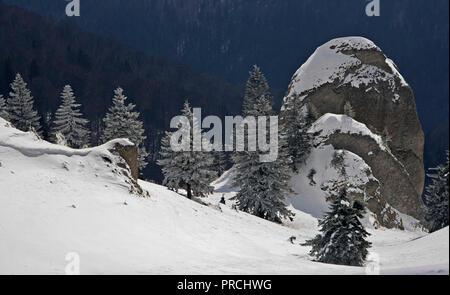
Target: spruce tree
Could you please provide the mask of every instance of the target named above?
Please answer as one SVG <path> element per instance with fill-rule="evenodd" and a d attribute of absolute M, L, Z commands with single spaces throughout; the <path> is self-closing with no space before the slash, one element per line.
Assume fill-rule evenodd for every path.
<path fill-rule="evenodd" d="M 89 121 L 83 118 L 83 116 L 79 109 L 81 105 L 76 103 L 73 91 L 70 85 L 66 85 L 61 94 L 62 103 L 57 109 L 51 130 L 51 133 L 54 139 L 59 132 L 64 138 L 67 145 L 73 148 L 81 148 L 84 146 L 89 144 L 89 139 L 90 131 L 85 127 Z"/>
<path fill-rule="evenodd" d="M 291 218 L 295 215 L 286 208 L 286 204 L 284 203 L 285 195 L 291 192 L 290 181 L 289 157 L 279 147 L 285 145 L 284 139 L 277 134 L 279 142 L 277 159 L 272 162 L 261 162 L 260 156 L 265 152 L 257 151 L 250 151 L 246 148 L 241 152 L 237 152 L 233 154 L 234 170 L 233 181 L 233 185 L 240 188 L 238 194 L 234 197 L 240 210 L 268 220 L 281 223 L 283 218 Z M 247 109 L 247 115 L 254 116 L 264 116 L 267 118 L 274 115 L 271 98 L 263 94 L 255 100 L 252 109 Z M 266 124 L 268 130 L 271 124 Z M 265 133 L 269 136 L 269 130 Z M 260 128 L 257 124 L 256 129 Z"/>
<path fill-rule="evenodd" d="M 248 116 L 250 111 L 251 113 L 254 109 L 254 105 L 256 101 L 259 97 L 264 96 L 268 98 L 266 99 L 273 100 L 271 95 L 269 86 L 267 81 L 260 68 L 256 65 L 254 65 L 253 70 L 249 72 L 250 76 L 246 84 L 244 99 L 243 104 L 243 117 Z"/>
<path fill-rule="evenodd" d="M 144 136 L 145 131 L 143 127 L 143 122 L 139 120 L 139 112 L 133 111 L 136 106 L 133 104 L 126 104 L 125 102 L 127 98 L 123 93 L 123 89 L 119 87 L 114 91 L 113 104 L 109 109 L 103 121 L 105 125 L 101 139 L 103 143 L 118 138 L 127 138 L 139 147 L 139 156 L 138 161 L 140 170 L 144 169 L 147 165 L 147 161 L 146 161 L 148 154 L 145 147 L 145 142 L 146 136 Z"/>
<path fill-rule="evenodd" d="M 187 191 L 187 196 L 190 200 L 194 196 L 201 197 L 205 197 L 213 192 L 213 187 L 209 184 L 217 177 L 217 173 L 214 169 L 213 164 L 214 158 L 210 152 L 198 151 L 193 151 L 193 130 L 194 126 L 198 127 L 199 122 L 194 119 L 189 103 L 186 101 L 181 115 L 189 119 L 190 125 L 190 132 L 189 137 L 190 147 L 190 151 L 174 151 L 170 143 L 173 133 L 169 132 L 163 137 L 160 153 L 161 158 L 158 162 L 158 165 L 162 166 L 162 171 L 164 175 L 163 185 L 173 190 L 184 189 Z"/>
<path fill-rule="evenodd" d="M 309 111 L 307 107 L 303 110 L 298 108 L 298 104 L 295 103 L 296 99 L 290 99 L 285 101 L 280 115 L 280 119 L 282 128 L 282 135 L 285 140 L 286 145 L 282 147 L 291 158 L 291 167 L 294 172 L 298 172 L 299 166 L 304 163 L 311 150 L 312 144 L 312 135 L 308 133 L 308 123 Z"/>
<path fill-rule="evenodd" d="M 303 246 L 313 246 L 310 255 L 315 257 L 318 262 L 342 265 L 359 266 L 363 265 L 368 254 L 368 249 L 372 244 L 365 239 L 371 234 L 367 233 L 359 219 L 362 218 L 365 211 L 364 205 L 358 201 L 355 201 L 352 207 L 347 197 L 346 189 L 342 189 L 331 205 L 331 211 L 327 213 L 324 219 L 319 221 L 320 231 L 321 233 L 311 240 L 306 241 Z"/>
<path fill-rule="evenodd" d="M 216 172 L 218 177 L 222 176 L 226 169 L 227 163 L 227 156 L 225 152 L 214 152 L 212 153 L 213 159 L 213 167 Z"/>
<path fill-rule="evenodd" d="M 27 85 L 22 78 L 20 74 L 17 74 L 14 80 L 11 84 L 12 93 L 11 91 L 7 103 L 7 108 L 9 115 L 9 119 L 12 124 L 18 129 L 26 132 L 33 130 L 39 134 L 41 127 L 39 122 L 40 118 L 37 113 L 33 108 L 34 100 L 31 94 L 30 90 L 27 89 Z"/>
<path fill-rule="evenodd" d="M 7 111 L 6 101 L 3 96 L 3 95 L 0 94 L 0 117 L 6 120 L 9 120 L 9 115 Z"/>
<path fill-rule="evenodd" d="M 426 221 L 428 221 L 430 225 L 430 232 L 436 231 L 448 226 L 449 224 L 449 153 L 447 150 L 447 159 L 446 163 L 438 166 L 439 167 L 429 169 L 437 173 L 427 174 L 431 179 L 431 183 L 426 187 L 425 200 L 427 207 Z"/>

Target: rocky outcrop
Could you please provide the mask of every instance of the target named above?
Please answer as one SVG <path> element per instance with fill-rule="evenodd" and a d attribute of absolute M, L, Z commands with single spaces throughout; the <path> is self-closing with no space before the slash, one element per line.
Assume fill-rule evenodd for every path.
<path fill-rule="evenodd" d="M 321 144 L 331 145 L 337 150 L 344 150 L 356 154 L 370 167 L 374 177 L 379 183 L 379 197 L 375 198 L 378 204 L 387 204 L 399 211 L 421 220 L 424 215 L 424 208 L 421 198 L 425 178 L 423 160 L 424 135 L 417 114 L 413 92 L 392 61 L 371 41 L 360 37 L 337 38 L 321 46 L 295 74 L 284 99 L 284 105 L 294 106 L 300 109 L 308 109 L 314 123 L 311 131 L 321 138 Z M 371 212 L 380 212 L 378 205 L 372 202 Z M 391 220 L 397 220 L 393 213 Z M 344 118 L 336 114 L 345 114 Z M 331 115 L 334 119 L 329 121 Z"/>
<path fill-rule="evenodd" d="M 380 192 L 386 202 L 401 212 L 420 220 L 424 218 L 425 210 L 420 195 L 418 195 L 408 174 L 404 167 L 389 151 L 381 149 L 371 137 L 367 136 L 360 136 L 353 134 L 348 134 L 336 133 L 329 136 L 327 142 L 337 149 L 341 149 L 353 152 L 361 157 L 371 168 L 373 175 L 380 183 Z"/>
<path fill-rule="evenodd" d="M 108 158 L 103 159 L 110 162 L 116 164 L 112 166 L 113 173 L 117 174 L 122 176 L 129 187 L 129 193 L 144 197 L 149 196 L 148 192 L 144 191 L 138 182 L 138 147 L 134 144 L 127 140 L 122 142 L 110 142 L 112 147 L 108 150 L 117 157 L 112 160 Z"/>
<path fill-rule="evenodd" d="M 356 120 L 363 123 L 374 133 L 385 136 L 389 148 L 392 153 L 404 166 L 418 195 L 422 195 L 425 175 L 423 164 L 423 157 L 424 135 L 417 114 L 416 107 L 412 90 L 398 71 L 394 63 L 384 55 L 382 51 L 369 40 L 359 37 L 335 39 L 319 47 L 306 63 L 297 71 L 292 80 L 285 100 L 295 100 L 300 108 L 308 104 L 313 116 L 317 119 L 327 113 L 342 114 L 346 113 L 345 107 L 350 106 L 352 110 L 352 117 Z"/>
<path fill-rule="evenodd" d="M 136 145 L 126 145 L 116 144 L 113 151 L 115 151 L 119 153 L 119 154 L 125 161 L 128 165 L 131 173 L 132 178 L 136 181 L 138 180 L 138 149 Z"/>

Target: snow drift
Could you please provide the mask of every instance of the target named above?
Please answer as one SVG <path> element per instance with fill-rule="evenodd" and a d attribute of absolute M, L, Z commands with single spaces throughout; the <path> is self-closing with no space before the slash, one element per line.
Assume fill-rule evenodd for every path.
<path fill-rule="evenodd" d="M 216 193 L 202 201 L 208 206 L 192 201 L 159 185 L 138 181 L 141 188 L 150 194 L 143 196 L 130 191 L 130 185 L 116 164 L 120 159 L 110 151 L 112 143 L 85 150 L 75 150 L 51 144 L 37 138 L 34 134 L 21 132 L 13 128 L 5 121 L 0 118 L 0 274 L 64 274 L 70 261 L 66 260 L 68 252 L 79 254 L 80 274 L 330 274 L 366 274 L 366 268 L 327 265 L 314 262 L 308 255 L 309 248 L 298 245 L 317 234 L 317 219 L 309 214 L 292 208 L 296 215 L 294 222 L 283 225 L 278 225 L 232 209 L 233 202 L 229 200 L 235 193 L 230 185 L 230 172 L 215 182 Z M 378 255 L 381 272 L 400 273 L 448 273 L 448 230 L 428 236 L 423 232 L 415 230 L 408 231 L 381 229 L 369 229 L 374 247 L 370 250 Z M 223 194 L 228 205 L 218 205 Z M 121 144 L 129 144 L 128 140 L 118 140 Z M 296 237 L 296 241 L 292 244 L 289 237 Z"/>

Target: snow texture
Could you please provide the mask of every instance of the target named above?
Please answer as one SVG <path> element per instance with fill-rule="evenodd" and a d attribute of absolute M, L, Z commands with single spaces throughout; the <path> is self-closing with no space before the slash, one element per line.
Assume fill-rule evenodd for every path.
<path fill-rule="evenodd" d="M 111 165 L 100 156 L 113 156 L 108 150 L 114 142 L 92 149 L 76 150 L 51 144 L 38 139 L 31 133 L 24 133 L 14 129 L 5 121 L 0 118 L 0 274 L 64 274 L 67 266 L 66 255 L 74 251 L 80 256 L 80 274 L 87 274 L 344 274 L 366 274 L 366 268 L 329 265 L 315 262 L 307 255 L 311 248 L 298 245 L 317 235 L 317 219 L 307 213 L 290 208 L 296 215 L 295 220 L 282 226 L 233 209 L 233 202 L 228 200 L 236 193 L 229 190 L 231 178 L 228 172 L 215 183 L 216 193 L 201 201 L 212 205 L 205 206 L 158 185 L 140 181 L 140 185 L 150 193 L 150 197 L 142 198 L 130 194 L 121 177 L 113 172 Z M 372 235 L 369 240 L 373 245 L 370 251 L 380 258 L 381 274 L 449 274 L 449 234 L 447 228 L 431 235 L 418 230 L 405 231 L 381 229 L 377 230 L 367 229 Z M 226 205 L 219 205 L 219 200 L 225 193 Z M 117 140 L 122 144 L 132 144 L 127 140 Z M 293 236 L 297 238 L 293 244 L 288 239 Z"/>

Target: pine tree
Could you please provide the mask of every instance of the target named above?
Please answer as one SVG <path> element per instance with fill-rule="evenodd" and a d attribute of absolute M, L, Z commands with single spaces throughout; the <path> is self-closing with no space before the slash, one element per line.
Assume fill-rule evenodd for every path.
<path fill-rule="evenodd" d="M 225 152 L 214 152 L 212 153 L 213 159 L 213 167 L 216 172 L 218 177 L 222 176 L 226 169 L 227 163 L 227 156 Z"/>
<path fill-rule="evenodd" d="M 430 232 L 436 231 L 448 226 L 449 224 L 449 153 L 447 150 L 447 159 L 446 163 L 438 166 L 429 170 L 436 171 L 436 173 L 428 174 L 432 182 L 426 187 L 425 202 L 427 206 L 427 212 L 426 219 L 430 224 Z"/>
<path fill-rule="evenodd" d="M 172 135 L 172 132 L 167 132 L 163 138 L 160 152 L 161 158 L 158 162 L 158 165 L 162 166 L 162 171 L 164 175 L 164 179 L 163 184 L 169 188 L 178 191 L 178 189 L 185 189 L 187 192 L 187 196 L 190 200 L 194 196 L 201 197 L 205 197 L 213 192 L 213 187 L 209 184 L 217 177 L 217 173 L 213 167 L 213 158 L 212 153 L 200 151 L 193 151 L 193 128 L 198 126 L 199 122 L 196 122 L 188 102 L 186 101 L 181 115 L 188 118 L 190 123 L 190 151 L 173 151 L 170 143 Z"/>
<path fill-rule="evenodd" d="M 283 218 L 291 218 L 295 215 L 286 208 L 284 201 L 285 195 L 291 192 L 289 181 L 290 181 L 289 157 L 280 148 L 276 160 L 272 162 L 260 162 L 260 156 L 264 152 L 254 151 L 249 151 L 245 148 L 243 152 L 237 152 L 233 154 L 234 170 L 233 185 L 240 188 L 238 194 L 234 197 L 240 210 L 268 220 L 281 223 Z M 255 116 L 269 116 L 274 115 L 272 107 L 271 100 L 265 95 L 261 95 L 255 102 L 252 109 L 247 110 L 248 115 Z M 285 144 L 283 138 L 278 135 L 279 137 L 279 147 Z M 269 129 L 269 124 L 265 125 Z M 269 130 L 267 133 L 269 137 Z"/>
<path fill-rule="evenodd" d="M 365 239 L 371 234 L 367 233 L 358 218 L 362 218 L 365 211 L 364 205 L 358 201 L 354 202 L 352 207 L 347 197 L 346 189 L 342 189 L 337 198 L 332 202 L 331 211 L 327 213 L 325 219 L 319 221 L 320 231 L 321 233 L 311 240 L 306 241 L 303 246 L 313 246 L 310 255 L 315 257 L 317 261 L 325 263 L 355 266 L 362 266 L 368 254 L 368 249 L 372 244 Z"/>
<path fill-rule="evenodd" d="M 272 97 L 270 93 L 270 89 L 266 79 L 258 66 L 254 64 L 253 70 L 249 72 L 250 76 L 246 84 L 243 106 L 243 115 L 244 117 L 254 110 L 254 105 L 256 101 L 259 97 L 264 96 L 271 101 Z"/>
<path fill-rule="evenodd" d="M 31 94 L 30 90 L 27 89 L 27 85 L 23 79 L 20 74 L 17 74 L 14 80 L 11 84 L 12 91 L 7 101 L 7 108 L 9 115 L 9 120 L 14 126 L 20 130 L 25 131 L 30 131 L 34 129 L 35 132 L 39 133 L 41 127 L 39 122 L 40 118 L 37 113 L 33 108 L 34 100 Z"/>
<path fill-rule="evenodd" d="M 9 120 L 9 115 L 7 111 L 6 101 L 5 100 L 3 96 L 3 95 L 0 94 L 0 117 L 6 120 Z"/>
<path fill-rule="evenodd" d="M 282 147 L 291 158 L 291 167 L 294 172 L 298 172 L 298 166 L 304 163 L 312 148 L 312 135 L 308 133 L 308 123 L 309 111 L 306 106 L 303 110 L 298 108 L 298 104 L 295 103 L 296 99 L 290 99 L 285 101 L 280 116 L 282 131 L 282 135 L 285 139 L 286 145 Z"/>
<path fill-rule="evenodd" d="M 139 120 L 139 112 L 133 111 L 136 106 L 133 104 L 124 104 L 127 98 L 123 93 L 123 89 L 119 87 L 114 91 L 113 104 L 109 109 L 103 121 L 105 125 L 101 139 L 104 142 L 119 138 L 127 138 L 138 146 L 139 151 L 138 161 L 140 170 L 144 169 L 147 165 L 147 161 L 146 160 L 148 155 L 144 145 L 145 143 L 146 136 L 144 136 L 145 131 L 143 127 L 143 122 Z"/>
<path fill-rule="evenodd" d="M 54 138 L 58 132 L 63 136 L 67 145 L 73 148 L 81 148 L 84 146 L 89 144 L 89 139 L 90 131 L 85 127 L 89 121 L 83 118 L 79 108 L 81 105 L 76 103 L 73 91 L 70 85 L 66 85 L 61 94 L 62 102 L 55 114 L 55 118 L 51 129 L 51 133 Z"/>

